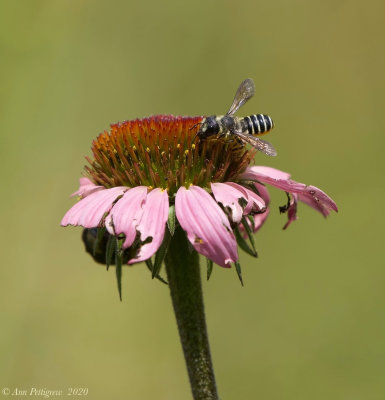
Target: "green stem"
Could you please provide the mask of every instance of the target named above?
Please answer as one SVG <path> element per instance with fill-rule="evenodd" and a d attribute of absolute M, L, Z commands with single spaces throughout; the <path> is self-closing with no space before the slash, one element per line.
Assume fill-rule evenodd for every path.
<path fill-rule="evenodd" d="M 179 227 L 173 235 L 165 260 L 167 275 L 175 314 L 188 372 L 194 400 L 218 400 L 218 396 L 215 381 L 214 373 L 212 365 L 205 319 L 198 254 L 194 251 L 190 252 L 188 241 L 183 230 Z"/>

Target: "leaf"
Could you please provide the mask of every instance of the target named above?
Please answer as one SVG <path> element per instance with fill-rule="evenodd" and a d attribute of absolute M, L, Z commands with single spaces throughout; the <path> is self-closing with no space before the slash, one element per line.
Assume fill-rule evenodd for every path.
<path fill-rule="evenodd" d="M 206 257 L 207 273 L 207 281 L 209 280 L 212 273 L 213 267 L 213 261 L 207 258 Z"/>
<path fill-rule="evenodd" d="M 173 236 L 175 231 L 176 222 L 175 205 L 171 205 L 169 208 L 169 212 L 167 224 L 171 236 Z"/>
<path fill-rule="evenodd" d="M 122 252 L 121 248 L 122 248 L 123 239 L 120 239 L 116 238 L 116 243 L 117 249 L 115 253 L 115 257 L 116 273 L 117 283 L 120 301 L 122 301 L 122 286 L 121 282 L 122 276 Z"/>
<path fill-rule="evenodd" d="M 153 264 L 151 258 L 150 258 L 146 260 L 145 261 L 145 262 L 148 268 L 152 273 L 153 269 Z M 163 283 L 167 285 L 168 285 L 168 282 L 164 279 L 163 279 L 159 274 L 155 277 Z"/>
<path fill-rule="evenodd" d="M 152 259 L 150 258 L 146 260 L 145 261 L 145 262 L 149 270 L 152 272 L 153 268 L 153 266 Z"/>
<path fill-rule="evenodd" d="M 253 250 L 257 255 L 257 252 L 255 246 L 253 235 L 249 225 L 245 217 L 243 215 L 242 219 L 242 223 L 244 227 L 250 241 Z"/>
<path fill-rule="evenodd" d="M 155 256 L 155 260 L 152 272 L 152 278 L 154 278 L 158 275 L 162 265 L 162 263 L 164 259 L 168 249 L 171 238 L 171 236 L 170 232 L 166 229 L 165 231 L 165 235 L 162 243 L 157 252 Z"/>
<path fill-rule="evenodd" d="M 259 196 L 260 196 L 260 194 L 258 190 L 254 184 L 247 184 L 249 185 L 245 185 L 245 186 Z M 264 185 L 260 183 L 261 185 L 266 186 Z"/>
<path fill-rule="evenodd" d="M 258 257 L 258 255 L 256 251 L 250 248 L 250 247 L 239 231 L 238 226 L 234 231 L 236 237 L 237 243 L 240 247 L 243 250 L 248 254 L 256 258 Z"/>
<path fill-rule="evenodd" d="M 240 263 L 237 260 L 235 263 L 236 270 L 240 281 L 242 286 L 244 286 L 242 276 Z"/>
<path fill-rule="evenodd" d="M 109 266 L 113 264 L 113 260 L 114 254 L 116 251 L 116 239 L 114 236 L 110 235 L 107 242 L 106 249 L 106 267 L 108 271 L 109 267 Z"/>

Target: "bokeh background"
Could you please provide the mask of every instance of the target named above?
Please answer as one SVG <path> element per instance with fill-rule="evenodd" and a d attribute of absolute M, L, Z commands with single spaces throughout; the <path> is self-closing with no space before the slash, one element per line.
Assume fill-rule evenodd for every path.
<path fill-rule="evenodd" d="M 113 122 L 160 113 L 193 115 L 225 113 L 241 80 L 252 76 L 258 92 L 239 114 L 270 113 L 277 125 L 269 138 L 280 154 L 273 159 L 258 154 L 257 163 L 291 172 L 294 179 L 320 187 L 335 199 L 341 211 L 326 220 L 303 204 L 299 210 L 300 219 L 282 232 L 286 216 L 279 215 L 278 206 L 286 202 L 285 194 L 272 189 L 272 212 L 268 222 L 256 236 L 260 257 L 257 261 L 241 254 L 245 287 L 241 287 L 234 270 L 214 269 L 211 281 L 204 283 L 208 323 L 218 387 L 222 399 L 307 400 L 372 400 L 385 398 L 384 232 L 384 128 L 385 50 L 384 1 L 324 1 L 179 1 L 3 0 L 0 5 L 0 158 L 1 168 L 0 385 L 11 389 L 89 387 L 88 399 L 189 399 L 191 395 L 167 287 L 152 279 L 144 264 L 125 268 L 123 279 L 123 302 L 119 303 L 114 271 L 95 264 L 82 248 L 80 228 L 59 228 L 59 222 L 74 200 L 68 197 L 76 188 L 93 138 Z"/>

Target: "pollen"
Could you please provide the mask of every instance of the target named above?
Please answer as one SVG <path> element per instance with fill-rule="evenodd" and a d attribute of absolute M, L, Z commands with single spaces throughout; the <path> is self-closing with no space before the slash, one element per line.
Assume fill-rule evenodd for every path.
<path fill-rule="evenodd" d="M 127 121 L 111 125 L 110 130 L 102 133 L 93 141 L 92 148 L 93 158 L 86 157 L 89 164 L 85 168 L 87 174 L 94 183 L 109 188 L 117 186 L 133 187 L 142 185 L 151 188 L 157 188 L 166 189 L 171 197 L 182 186 L 187 187 L 192 184 L 208 188 L 211 182 L 232 181 L 244 171 L 254 157 L 255 151 L 240 147 L 236 141 L 226 141 L 214 139 L 199 141 L 192 143 L 196 137 L 200 123 L 204 117 L 177 117 L 169 115 L 159 115 L 141 119 Z"/>

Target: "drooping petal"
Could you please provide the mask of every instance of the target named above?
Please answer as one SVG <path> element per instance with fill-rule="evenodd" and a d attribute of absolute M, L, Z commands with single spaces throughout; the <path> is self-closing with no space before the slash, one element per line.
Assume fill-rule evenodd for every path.
<path fill-rule="evenodd" d="M 61 222 L 62 226 L 72 225 L 77 226 L 82 226 L 86 228 L 93 228 L 98 226 L 103 217 L 111 208 L 115 200 L 124 193 L 127 188 L 125 187 L 116 187 L 114 188 L 106 189 L 95 192 L 89 195 L 77 203 L 66 213 Z"/>
<path fill-rule="evenodd" d="M 251 190 L 238 184 L 231 182 L 227 182 L 227 186 L 228 185 L 242 193 L 243 193 L 243 197 L 247 202 L 247 204 L 244 210 L 243 215 L 247 215 L 251 212 L 256 212 L 265 210 L 266 206 L 266 205 L 263 199 Z"/>
<path fill-rule="evenodd" d="M 236 240 L 229 223 L 228 219 L 223 211 L 211 196 L 203 189 L 197 186 L 191 185 L 188 190 L 184 187 L 179 188 L 177 193 L 175 202 L 176 216 L 181 226 L 187 233 L 188 239 L 195 249 L 197 251 L 213 261 L 217 264 L 223 267 L 230 267 L 230 263 L 238 260 L 237 247 Z"/>
<path fill-rule="evenodd" d="M 135 258 L 131 259 L 128 264 L 139 262 L 150 258 L 159 248 L 163 241 L 168 217 L 169 202 L 167 190 L 156 188 L 151 191 L 147 196 L 143 209 L 143 215 L 136 229 L 140 232 L 140 238 L 143 243 L 148 238 L 153 238 L 150 242 L 143 245 L 141 247 Z"/>
<path fill-rule="evenodd" d="M 308 186 L 302 183 L 297 182 L 290 180 L 286 181 L 280 180 L 275 183 L 274 186 L 289 193 L 294 194 L 298 194 L 298 199 L 302 201 L 321 213 L 322 215 L 327 216 L 330 214 L 330 210 L 338 211 L 336 203 L 325 193 L 320 189 L 314 186 Z"/>
<path fill-rule="evenodd" d="M 338 211 L 337 205 L 326 193 L 314 186 L 307 186 L 303 192 L 298 192 L 298 199 L 311 207 L 316 210 L 320 212 L 326 217 L 330 214 L 330 210 Z"/>
<path fill-rule="evenodd" d="M 263 225 L 267 218 L 270 212 L 270 208 L 266 208 L 266 210 L 264 213 L 256 214 L 252 217 L 254 222 L 252 225 L 248 219 L 247 220 L 251 229 L 253 233 L 257 232 Z M 270 196 L 268 191 L 265 185 L 255 182 L 254 185 L 258 191 L 260 195 L 260 196 L 265 202 L 266 206 L 268 206 L 270 202 Z M 242 233 L 244 230 L 242 224 L 240 227 Z"/>
<path fill-rule="evenodd" d="M 266 205 L 263 199 L 258 195 L 249 189 L 248 188 L 244 188 L 247 194 L 248 198 L 248 203 L 244 211 L 244 215 L 250 214 L 251 213 L 264 212 L 266 209 Z"/>
<path fill-rule="evenodd" d="M 257 214 L 253 216 L 254 222 L 253 226 L 251 228 L 254 233 L 258 231 L 262 226 L 266 220 L 269 214 L 270 210 L 268 207 L 265 212 L 260 214 Z"/>
<path fill-rule="evenodd" d="M 302 201 L 321 213 L 326 217 L 330 212 L 330 210 L 338 211 L 337 205 L 328 195 L 318 188 L 314 186 L 309 186 L 289 179 L 290 174 L 268 167 L 253 166 L 246 169 L 245 173 L 241 175 L 241 179 L 252 179 L 269 184 L 287 192 L 292 193 L 298 193 L 298 199 Z"/>
<path fill-rule="evenodd" d="M 268 191 L 265 185 L 263 185 L 257 182 L 254 182 L 254 185 L 258 191 L 258 192 L 260 196 L 264 201 L 267 207 L 269 205 L 270 201 L 270 196 Z"/>
<path fill-rule="evenodd" d="M 233 222 L 239 223 L 243 215 L 247 215 L 252 211 L 260 211 L 265 209 L 265 203 L 262 198 L 250 190 L 242 186 L 232 182 L 227 182 L 225 183 L 212 183 L 211 188 L 216 201 L 221 203 L 225 207 L 229 207 L 232 213 L 231 215 Z M 247 203 L 244 210 L 239 201 L 242 197 Z"/>
<path fill-rule="evenodd" d="M 71 194 L 72 198 L 74 196 L 78 196 L 82 198 L 86 197 L 87 196 L 96 191 L 103 190 L 104 188 L 103 186 L 99 186 L 94 184 L 89 178 L 85 177 L 81 177 L 79 180 L 79 189 L 75 192 Z"/>
<path fill-rule="evenodd" d="M 232 220 L 237 223 L 239 223 L 242 217 L 243 213 L 243 209 L 239 202 L 239 199 L 244 198 L 247 202 L 247 196 L 244 192 L 239 190 L 236 188 L 231 186 L 226 183 L 212 183 L 211 188 L 216 201 L 220 203 L 225 207 L 230 208 Z"/>
<path fill-rule="evenodd" d="M 287 211 L 288 216 L 288 220 L 284 226 L 283 229 L 285 230 L 291 223 L 292 222 L 298 219 L 297 214 L 297 209 L 298 195 L 295 193 L 293 193 L 291 197 L 289 207 Z"/>
<path fill-rule="evenodd" d="M 290 179 L 290 174 L 280 170 L 271 167 L 261 166 L 252 166 L 248 167 L 240 177 L 242 179 L 258 180 L 263 182 L 263 178 L 274 180 L 286 180 Z M 269 184 L 270 182 L 265 181 Z"/>
<path fill-rule="evenodd" d="M 265 212 L 253 215 L 253 223 L 247 218 L 246 220 L 252 232 L 255 233 L 262 227 L 266 220 L 271 210 L 267 207 L 266 209 Z M 257 182 L 254 182 L 254 185 L 258 191 L 259 195 L 264 201 L 267 206 L 269 205 L 270 201 L 270 196 L 266 186 Z M 245 239 L 248 236 L 242 224 L 238 226 Z"/>
<path fill-rule="evenodd" d="M 137 231 L 137 226 L 142 218 L 143 208 L 147 194 L 147 187 L 143 186 L 140 186 L 133 188 L 126 191 L 121 199 L 115 204 L 105 221 L 105 225 L 110 234 L 117 235 L 124 233 L 126 237 L 122 247 L 125 248 L 131 246 L 135 239 Z"/>

